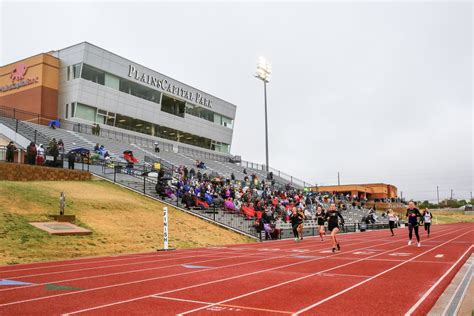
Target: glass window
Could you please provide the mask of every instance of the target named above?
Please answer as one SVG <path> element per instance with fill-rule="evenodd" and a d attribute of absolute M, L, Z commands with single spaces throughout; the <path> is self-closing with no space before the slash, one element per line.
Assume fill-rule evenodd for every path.
<path fill-rule="evenodd" d="M 163 95 L 162 98 L 161 106 L 161 110 L 168 113 L 181 117 L 185 117 L 184 116 L 186 105 L 187 104 L 183 101 L 178 100 L 170 97 L 166 95 Z"/>
<path fill-rule="evenodd" d="M 227 117 L 223 116 L 222 117 L 222 125 L 224 126 L 232 129 L 233 127 L 233 120 Z"/>
<path fill-rule="evenodd" d="M 111 126 L 115 126 L 115 124 L 116 114 L 112 112 L 108 112 L 107 117 L 107 119 L 106 124 Z"/>
<path fill-rule="evenodd" d="M 84 64 L 82 71 L 81 77 L 84 79 L 103 85 L 104 85 L 105 79 L 105 73 L 102 71 L 90 66 L 86 64 Z"/>
<path fill-rule="evenodd" d="M 81 64 L 76 64 L 72 66 L 73 70 L 73 79 L 76 79 L 81 77 Z"/>
<path fill-rule="evenodd" d="M 161 96 L 160 92 L 154 89 L 148 88 L 140 84 L 127 80 L 119 78 L 119 90 L 126 93 L 158 104 L 160 103 Z"/>
<path fill-rule="evenodd" d="M 66 109 L 65 116 L 66 120 L 68 118 L 69 108 L 69 104 L 66 104 Z"/>
<path fill-rule="evenodd" d="M 214 123 L 218 124 L 220 125 L 222 120 L 222 116 L 220 114 L 214 113 Z"/>
<path fill-rule="evenodd" d="M 120 84 L 120 79 L 117 77 L 107 73 L 105 73 L 105 77 L 104 80 L 105 86 L 112 88 L 116 90 L 119 90 Z"/>
<path fill-rule="evenodd" d="M 79 103 L 78 102 L 76 106 L 75 117 L 90 121 L 95 122 L 96 116 L 96 108 Z"/>

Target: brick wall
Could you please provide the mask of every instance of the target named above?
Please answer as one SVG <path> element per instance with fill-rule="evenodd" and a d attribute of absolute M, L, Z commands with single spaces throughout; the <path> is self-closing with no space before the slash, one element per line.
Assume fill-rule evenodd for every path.
<path fill-rule="evenodd" d="M 83 181 L 91 179 L 91 175 L 89 172 L 80 170 L 72 170 L 56 168 L 35 166 L 23 164 L 0 162 L 0 180 L 19 181 Z"/>

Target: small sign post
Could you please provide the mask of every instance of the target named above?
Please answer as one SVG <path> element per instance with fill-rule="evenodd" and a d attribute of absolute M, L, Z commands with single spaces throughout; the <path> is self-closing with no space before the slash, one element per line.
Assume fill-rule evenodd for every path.
<path fill-rule="evenodd" d="M 60 193 L 59 206 L 59 211 L 60 215 L 64 215 L 65 203 L 65 196 L 63 192 Z"/>
<path fill-rule="evenodd" d="M 164 249 L 165 251 L 168 250 L 168 209 L 169 208 L 165 207 L 163 209 L 163 233 L 164 245 Z"/>

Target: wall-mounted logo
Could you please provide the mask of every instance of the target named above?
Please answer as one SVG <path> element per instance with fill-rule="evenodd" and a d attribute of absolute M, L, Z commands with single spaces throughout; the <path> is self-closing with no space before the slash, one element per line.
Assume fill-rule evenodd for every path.
<path fill-rule="evenodd" d="M 19 64 L 15 66 L 10 75 L 11 80 L 13 81 L 20 80 L 24 79 L 24 77 L 28 68 L 25 64 Z"/>
<path fill-rule="evenodd" d="M 189 90 L 180 87 L 170 82 L 166 79 L 161 79 L 152 75 L 147 74 L 140 72 L 134 65 L 129 65 L 129 70 L 128 77 L 134 78 L 134 79 L 158 88 L 163 91 L 188 100 L 206 107 L 211 108 L 213 107 L 212 101 L 207 97 L 206 97 L 199 92 L 193 92 Z"/>
<path fill-rule="evenodd" d="M 1 86 L 0 87 L 0 92 L 5 92 L 16 89 L 39 82 L 39 77 L 27 78 L 25 78 L 26 72 L 27 74 L 28 66 L 25 64 L 17 64 L 13 69 L 10 74 L 10 78 L 12 82 L 13 83 Z"/>

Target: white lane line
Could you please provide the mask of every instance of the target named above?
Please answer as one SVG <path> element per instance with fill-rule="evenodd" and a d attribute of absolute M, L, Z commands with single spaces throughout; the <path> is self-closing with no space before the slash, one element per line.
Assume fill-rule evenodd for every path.
<path fill-rule="evenodd" d="M 318 260 L 324 259 L 327 257 L 320 257 L 315 259 L 305 260 L 294 263 L 253 272 L 225 278 L 193 285 L 175 289 L 163 292 L 152 294 L 155 295 L 162 295 L 180 291 L 198 287 L 216 283 L 231 280 L 233 280 L 247 276 L 257 274 L 287 267 L 306 263 Z M 98 309 L 131 302 L 148 298 L 152 295 L 146 295 L 144 296 L 138 297 L 130 299 L 97 306 L 85 309 L 75 311 L 63 314 L 64 315 L 71 315 Z M 378 244 L 379 245 L 391 244 L 400 241 L 398 240 L 390 241 Z M 367 241 L 363 242 L 358 242 L 350 245 L 352 245 L 363 243 L 367 243 Z M 333 257 L 339 255 L 337 254 L 330 256 Z M 368 247 L 363 247 L 358 249 L 364 249 Z M 212 269 L 208 269 L 204 271 L 209 271 Z M 320 249 L 313 251 L 316 252 L 320 250 Z M 263 261 L 262 259 L 257 261 Z M 197 271 L 203 271 L 202 269 Z"/>
<path fill-rule="evenodd" d="M 322 276 L 326 276 L 331 277 L 335 276 L 348 277 L 368 278 L 372 276 L 362 275 L 345 274 L 329 273 L 323 273 L 319 275 Z"/>
<path fill-rule="evenodd" d="M 268 309 L 259 308 L 242 306 L 225 304 L 223 304 L 218 306 L 222 306 L 227 307 L 238 309 L 242 309 L 259 311 L 266 312 L 285 314 L 289 314 L 291 315 L 292 313 L 288 311 L 284 311 Z M 162 296 L 156 295 L 152 295 L 151 298 L 163 299 L 168 300 L 176 301 L 193 303 L 197 304 L 206 305 L 212 304 L 212 302 L 207 302 L 192 300 L 177 298 Z"/>
<path fill-rule="evenodd" d="M 187 256 L 174 258 L 172 257 L 164 259 L 157 260 L 137 261 L 137 262 L 108 265 L 94 267 L 78 269 L 59 271 L 26 275 L 22 275 L 11 277 L 4 277 L 10 279 L 22 279 L 34 277 L 50 275 L 59 274 L 63 274 L 75 272 L 79 272 L 117 267 L 124 267 L 133 265 L 152 264 L 173 260 L 177 260 L 193 258 L 197 258 L 209 256 L 220 257 L 224 257 L 221 255 L 228 254 L 233 254 L 233 252 L 224 252 L 220 253 L 209 253 L 197 255 Z"/>
<path fill-rule="evenodd" d="M 404 257 L 409 256 L 413 253 L 392 253 L 388 255 L 393 256 L 399 256 Z"/>
<path fill-rule="evenodd" d="M 324 303 L 345 293 L 368 282 L 397 268 L 403 265 L 412 261 L 417 258 L 438 248 L 467 234 L 472 232 L 467 232 L 462 234 L 443 243 L 433 248 L 423 252 L 420 254 L 396 265 L 395 266 L 377 274 L 346 289 L 332 295 L 309 306 L 296 312 L 292 315 L 298 315 Z M 473 247 L 471 246 L 468 251 Z M 420 304 L 416 305 L 417 306 Z"/>
<path fill-rule="evenodd" d="M 234 264 L 202 270 L 196 270 L 188 272 L 174 274 L 170 275 L 151 278 L 132 281 L 128 282 L 113 284 L 105 286 L 77 291 L 47 296 L 45 296 L 29 299 L 0 304 L 0 307 L 35 301 L 64 296 L 68 295 L 72 295 L 98 290 L 134 284 L 168 278 L 196 273 L 206 272 L 215 270 L 220 269 L 242 265 L 252 263 L 272 260 L 280 258 L 291 258 L 291 255 L 284 255 L 286 256 L 271 257 L 267 256 L 263 259 L 255 260 L 246 262 L 242 262 Z M 245 254 L 247 255 L 232 257 L 235 258 L 248 256 L 251 254 Z M 365 242 L 358 242 L 356 243 L 352 243 L 349 245 L 359 244 Z M 385 242 L 388 243 L 392 243 L 397 241 Z M 316 245 L 320 245 L 319 243 L 315 243 Z M 299 263 L 303 263 L 306 261 L 302 261 Z M 255 272 L 256 273 L 262 270 Z M 148 295 L 144 297 L 148 297 Z"/>
<path fill-rule="evenodd" d="M 435 255 L 435 258 L 440 258 L 444 257 L 444 254 L 439 254 Z"/>
<path fill-rule="evenodd" d="M 66 273 L 80 271 L 99 269 L 106 267 L 120 266 L 124 266 L 136 264 L 140 263 L 151 263 L 161 261 L 181 259 L 196 257 L 201 257 L 201 255 L 188 256 L 184 256 L 176 257 L 175 254 L 181 254 L 186 255 L 190 253 L 202 254 L 202 256 L 210 255 L 217 254 L 215 255 L 228 254 L 236 254 L 239 250 L 246 251 L 259 249 L 257 247 L 253 248 L 233 248 L 227 247 L 228 251 L 222 252 L 221 249 L 216 249 L 217 251 L 204 251 L 208 248 L 204 248 L 197 251 L 185 251 L 182 253 L 174 253 L 167 256 L 161 256 L 157 254 L 151 255 L 143 255 L 139 257 L 127 258 L 123 258 L 119 260 L 131 259 L 154 258 L 158 257 L 159 260 L 136 261 L 124 264 L 105 266 L 87 268 L 72 270 L 64 270 L 52 272 L 34 274 L 30 275 L 23 275 L 8 277 L 10 276 L 5 276 L 2 278 L 11 279 L 16 279 L 37 276 Z M 69 264 L 65 265 L 61 265 L 42 267 L 36 267 L 33 269 L 49 268 L 53 268 L 63 266 L 71 266 L 77 264 Z M 115 258 L 114 260 L 110 260 L 91 262 L 84 262 L 79 264 L 93 263 L 112 262 L 119 261 Z M 18 270 L 4 271 L 7 272 L 14 272 L 18 271 L 31 270 L 29 269 L 16 269 Z M 314 242 L 310 242 L 310 244 L 318 245 L 320 243 Z M 293 240 L 292 242 L 288 244 L 294 244 Z"/>
<path fill-rule="evenodd" d="M 436 283 L 432 285 L 418 301 L 407 311 L 405 315 L 411 315 L 419 306 L 432 292 L 446 277 L 458 264 L 464 257 L 464 256 L 470 252 L 473 247 L 472 244 L 464 253 L 455 263 L 455 264 L 451 266 L 451 268 L 446 271 L 437 281 Z"/>
<path fill-rule="evenodd" d="M 194 250 L 188 249 L 181 249 L 177 252 L 169 253 L 166 256 L 165 253 L 135 253 L 116 255 L 97 257 L 85 257 L 59 261 L 55 262 L 33 263 L 36 264 L 41 264 L 40 266 L 18 269 L 11 269 L 0 271 L 0 274 L 5 273 L 13 273 L 22 271 L 26 271 L 42 269 L 48 270 L 46 269 L 79 265 L 116 262 L 120 261 L 159 257 L 163 258 L 170 257 L 176 258 L 176 255 L 186 255 L 190 253 L 207 253 L 211 254 L 215 252 L 205 252 L 211 250 L 206 248 Z M 231 246 L 227 247 L 230 250 L 249 250 L 259 249 L 262 243 L 255 243 L 251 244 L 246 244 Z M 290 245 L 295 243 L 292 239 L 287 239 L 283 240 L 276 240 L 269 243 L 269 247 L 277 246 L 280 247 L 287 244 Z M 364 240 L 375 238 L 374 239 L 380 238 L 380 236 L 374 236 L 379 231 L 374 231 L 374 234 L 371 234 L 370 238 Z M 29 263 L 17 265 L 14 267 L 26 266 L 33 265 Z M 98 261 L 76 262 L 86 260 L 90 259 L 99 259 Z M 312 240 L 316 238 L 308 238 L 311 243 L 318 244 Z M 353 240 L 343 235 L 342 234 L 341 239 L 346 239 Z M 6 276 L 3 278 L 14 278 L 12 277 Z M 108 260 L 103 260 L 106 258 L 113 258 Z M 63 262 L 67 264 L 56 264 Z M 137 255 L 134 257 L 129 257 L 132 255 Z"/>
<path fill-rule="evenodd" d="M 50 281 L 42 283 L 36 283 L 29 285 L 8 288 L 4 289 L 0 289 L 0 292 L 18 290 L 34 287 L 41 286 L 52 283 L 57 284 L 74 281 L 89 280 L 89 279 L 109 277 L 111 276 L 124 275 L 134 273 L 150 271 L 182 266 L 184 264 L 178 263 L 180 264 L 175 264 L 164 266 L 155 267 L 136 270 L 129 270 L 112 273 L 95 275 L 88 276 L 76 278 L 66 279 L 54 281 Z M 222 260 L 238 258 L 247 257 L 253 257 L 252 255 L 248 254 L 245 255 L 229 257 L 221 257 L 211 256 L 214 258 L 209 259 L 191 262 L 185 264 L 192 264 L 203 263 Z M 268 258 L 268 256 L 265 257 Z"/>
<path fill-rule="evenodd" d="M 173 264 L 167 266 L 148 268 L 130 271 L 130 270 L 112 273 L 107 274 L 103 274 L 88 276 L 77 278 L 58 280 L 54 281 L 55 284 L 67 282 L 106 277 L 118 275 L 122 275 L 131 273 L 135 273 L 145 271 L 162 269 L 181 265 L 179 264 Z M 0 292 L 7 291 L 21 290 L 22 289 L 45 285 L 52 282 L 50 281 L 43 283 L 36 283 L 29 285 L 0 289 Z M 189 264 L 204 263 L 212 261 L 216 261 L 228 259 L 230 257 L 223 257 L 221 258 L 217 258 L 209 259 L 198 261 L 188 262 Z M 313 244 L 318 246 L 322 245 L 318 242 L 310 242 L 310 243 L 300 244 L 299 247 L 306 247 L 310 244 Z M 231 257 L 236 258 L 249 256 L 256 257 L 254 254 L 248 254 L 246 253 L 237 257 Z M 221 254 L 239 254 L 239 252 L 233 251 L 228 252 L 218 252 Z M 207 253 L 202 256 L 213 256 L 214 252 L 210 252 L 212 253 Z M 263 257 L 266 259 L 271 259 L 267 254 Z M 280 256 L 278 257 L 272 257 L 275 258 L 281 258 L 287 256 Z M 200 257 L 200 256 L 189 256 L 193 258 Z M 58 273 L 64 273 L 69 271 L 61 271 Z M 175 259 L 181 259 L 186 257 L 180 257 Z M 289 243 L 293 245 L 293 242 Z M 134 265 L 135 263 L 129 263 Z"/>
<path fill-rule="evenodd" d="M 66 279 L 53 281 L 56 284 L 67 282 L 98 278 L 134 273 L 153 270 L 158 270 L 178 266 L 180 266 L 184 263 L 173 263 L 175 264 L 164 266 L 147 268 L 135 270 L 131 270 L 121 271 L 113 273 L 94 275 L 76 278 Z M 244 253 L 234 252 L 219 252 L 222 254 L 229 254 L 233 255 L 229 257 L 225 256 L 220 257 L 216 255 L 219 253 L 211 253 L 202 255 L 203 258 L 207 256 L 214 257 L 211 259 L 202 260 L 198 261 L 188 262 L 185 264 L 190 264 L 203 263 L 228 259 L 240 258 L 247 257 L 256 257 L 251 253 L 246 252 Z M 11 291 L 40 286 L 51 283 L 50 281 L 43 283 L 36 283 L 29 285 L 0 289 L 0 292 L 7 291 Z M 279 258 L 285 257 L 287 256 L 271 257 L 265 254 L 264 259 Z M 190 258 L 202 257 L 201 256 L 190 256 Z M 181 259 L 186 257 L 173 258 L 176 259 Z M 240 254 L 240 256 L 235 256 L 235 254 Z M 316 245 L 320 245 L 319 243 L 315 243 Z M 63 273 L 66 271 L 62 271 L 59 273 Z"/>
<path fill-rule="evenodd" d="M 330 271 L 346 266 L 367 260 L 367 258 L 363 258 L 356 261 L 351 262 L 347 263 L 334 267 L 305 276 L 291 280 L 277 284 L 261 289 L 257 290 L 224 300 L 214 304 L 215 305 L 226 303 L 230 301 L 242 298 L 251 295 L 264 291 L 265 291 L 288 284 L 292 283 L 312 277 Z M 197 308 L 178 314 L 179 316 L 192 313 L 211 306 L 204 306 L 206 307 Z M 368 257 L 369 258 L 382 255 L 389 252 L 407 247 L 409 247 L 406 245 L 394 249 L 388 250 L 384 252 Z M 364 283 L 373 278 L 372 276 L 371 278 L 367 279 L 359 283 Z M 452 232 L 449 232 L 441 236 L 443 236 L 452 233 L 457 232 L 456 231 Z M 298 311 L 297 313 L 292 315 L 297 315 Z M 459 236 L 455 238 L 459 238 Z M 368 248 L 370 247 L 365 247 Z M 366 248 L 361 248 L 364 249 Z"/>

